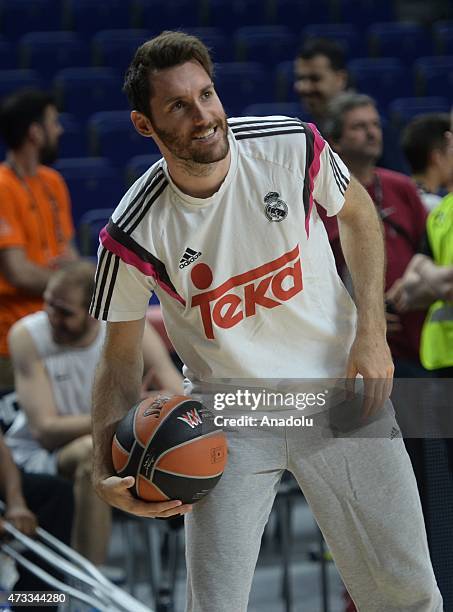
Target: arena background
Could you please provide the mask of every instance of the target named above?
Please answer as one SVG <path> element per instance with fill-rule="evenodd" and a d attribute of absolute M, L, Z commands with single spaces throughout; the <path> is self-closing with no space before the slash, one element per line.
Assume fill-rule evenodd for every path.
<path fill-rule="evenodd" d="M 138 44 L 165 29 L 180 29 L 199 35 L 211 49 L 216 64 L 216 86 L 229 116 L 279 114 L 306 117 L 293 90 L 293 61 L 299 47 L 310 37 L 332 38 L 342 44 L 347 55 L 352 88 L 375 97 L 384 123 L 397 132 L 416 114 L 433 111 L 449 112 L 453 101 L 453 5 L 449 0 L 194 0 L 0 0 L 0 97 L 25 86 L 35 86 L 55 91 L 64 128 L 57 167 L 69 183 L 80 250 L 85 254 L 95 255 L 98 232 L 128 186 L 160 156 L 152 141 L 138 136 L 130 123 L 127 101 L 121 90 L 124 72 Z M 447 610 L 453 610 L 453 489 L 442 446 L 433 439 L 420 445 L 420 460 L 424 466 L 425 480 L 422 494 L 434 566 Z M 292 573 L 293 611 L 343 610 L 341 586 L 332 564 L 328 564 L 329 602 L 323 601 L 318 534 L 301 494 L 292 505 Z M 289 600 L 282 567 L 282 518 L 286 522 L 288 507 L 282 494 L 279 512 L 273 515 L 265 539 L 252 593 L 250 611 L 280 611 Z M 127 533 L 138 542 L 134 545 L 136 589 L 139 597 L 149 601 L 146 565 L 147 552 L 135 526 L 117 526 L 112 543 L 111 561 L 121 566 L 126 561 L 121 536 Z M 183 609 L 183 568 L 179 568 L 176 610 Z"/>

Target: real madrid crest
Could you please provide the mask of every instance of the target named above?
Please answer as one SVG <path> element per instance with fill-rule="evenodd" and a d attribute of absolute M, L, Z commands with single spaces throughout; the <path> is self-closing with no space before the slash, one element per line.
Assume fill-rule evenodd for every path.
<path fill-rule="evenodd" d="M 269 221 L 279 222 L 286 218 L 288 214 L 288 207 L 285 201 L 280 198 L 280 194 L 277 192 L 270 192 L 264 197 L 265 209 L 265 215 Z"/>

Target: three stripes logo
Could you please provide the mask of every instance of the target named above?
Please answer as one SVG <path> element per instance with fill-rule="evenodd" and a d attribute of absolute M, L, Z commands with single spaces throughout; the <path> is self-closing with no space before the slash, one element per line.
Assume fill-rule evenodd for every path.
<path fill-rule="evenodd" d="M 185 414 L 176 418 L 181 420 L 191 427 L 193 430 L 197 426 L 203 423 L 202 419 L 196 408 L 192 408 L 194 409 L 190 410 Z"/>
<path fill-rule="evenodd" d="M 187 247 L 179 263 L 179 268 L 182 269 L 188 266 L 199 258 L 202 254 L 201 252 L 194 251 L 194 250 L 188 247 Z"/>

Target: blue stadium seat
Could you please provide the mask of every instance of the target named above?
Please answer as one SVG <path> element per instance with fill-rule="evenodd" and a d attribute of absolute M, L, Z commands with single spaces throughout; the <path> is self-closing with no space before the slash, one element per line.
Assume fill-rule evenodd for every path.
<path fill-rule="evenodd" d="M 79 220 L 77 228 L 77 240 L 79 249 L 82 256 L 87 257 L 96 257 L 97 252 L 99 245 L 99 235 L 102 229 L 106 226 L 115 207 L 105 208 L 93 209 L 83 213 Z"/>
<path fill-rule="evenodd" d="M 240 115 L 245 116 L 257 116 L 280 115 L 291 117 L 297 117 L 303 120 L 309 118 L 304 116 L 303 110 L 299 103 L 295 102 L 285 102 L 279 103 L 271 102 L 269 103 L 260 103 L 252 104 L 244 108 Z"/>
<path fill-rule="evenodd" d="M 84 124 L 79 123 L 74 116 L 68 113 L 60 113 L 59 118 L 64 131 L 59 142 L 59 157 L 63 158 L 72 157 L 81 157 L 88 154 L 87 140 L 87 136 Z"/>
<path fill-rule="evenodd" d="M 133 58 L 138 47 L 151 37 L 147 30 L 127 29 L 116 29 L 112 30 L 102 30 L 96 33 L 92 39 L 93 55 L 94 64 L 113 68 L 119 73 L 124 74 Z"/>
<path fill-rule="evenodd" d="M 450 109 L 450 105 L 446 97 L 430 96 L 428 97 L 413 97 L 397 98 L 390 103 L 388 109 L 388 115 L 392 123 L 399 128 L 400 128 L 416 116 L 422 114 L 440 112 L 448 113 Z"/>
<path fill-rule="evenodd" d="M 128 184 L 132 184 L 134 182 L 148 170 L 151 166 L 162 158 L 162 155 L 159 153 L 155 153 L 157 154 L 138 155 L 131 158 L 128 163 L 126 167 L 126 176 Z"/>
<path fill-rule="evenodd" d="M 123 166 L 132 157 L 139 154 L 147 154 L 156 153 L 159 151 L 151 138 L 145 138 L 137 133 L 130 119 L 130 111 L 112 111 L 110 112 L 100 112 L 91 116 L 89 121 L 90 141 L 90 150 L 92 155 L 97 156 L 108 157 L 112 164 L 118 166 Z"/>
<path fill-rule="evenodd" d="M 301 34 L 301 38 L 304 43 L 311 38 L 323 38 L 333 40 L 341 45 L 347 58 L 351 58 L 355 56 L 361 56 L 365 55 L 367 51 L 365 47 L 363 39 L 355 25 L 351 23 L 334 23 L 322 24 L 311 24 L 303 28 Z"/>
<path fill-rule="evenodd" d="M 231 44 L 231 40 L 225 36 L 221 28 L 207 27 L 202 27 L 198 28 L 185 28 L 186 32 L 200 38 L 210 50 L 214 62 L 225 62 L 234 61 L 234 50 Z"/>
<path fill-rule="evenodd" d="M 397 17 L 395 9 L 397 3 L 393 0 L 335 0 L 333 7 L 334 16 L 332 21 L 344 21 L 348 22 L 352 20 L 359 27 L 364 28 L 375 22 L 389 22 L 394 21 Z"/>
<path fill-rule="evenodd" d="M 441 55 L 453 55 L 453 21 L 442 21 L 433 24 L 433 34 L 434 46 L 436 54 Z"/>
<path fill-rule="evenodd" d="M 294 60 L 290 61 L 286 61 L 278 64 L 275 70 L 274 81 L 274 88 L 275 100 L 278 102 L 298 102 L 298 97 L 294 90 Z"/>
<path fill-rule="evenodd" d="M 82 215 L 89 210 L 96 208 L 115 208 L 125 191 L 125 185 L 121 175 L 110 163 L 108 159 L 102 158 L 84 157 L 82 158 L 74 158 L 60 159 L 54 166 L 64 177 L 68 185 L 71 197 L 74 222 L 77 226 Z"/>
<path fill-rule="evenodd" d="M 269 86 L 267 73 L 263 65 L 255 62 L 228 62 L 216 64 L 215 83 L 216 90 L 225 108 L 227 114 L 231 115 L 238 114 L 246 106 L 256 102 L 265 101 L 269 96 Z"/>
<path fill-rule="evenodd" d="M 450 102 L 453 102 L 453 55 L 451 56 L 442 56 L 420 57 L 414 64 L 414 68 L 417 94 L 423 96 L 445 96 L 449 98 Z"/>
<path fill-rule="evenodd" d="M 268 23 L 285 25 L 291 29 L 293 33 L 299 35 L 302 25 L 310 23 L 323 24 L 331 22 L 334 18 L 334 9 L 335 3 L 330 0 L 270 0 L 268 11 Z"/>
<path fill-rule="evenodd" d="M 58 30 L 62 30 L 62 19 L 61 0 L 3 0 L 0 4 L 0 32 L 10 40 L 15 40 L 30 31 Z"/>
<path fill-rule="evenodd" d="M 377 57 L 388 57 L 393 56 L 398 57 L 402 60 L 410 63 L 422 55 L 430 55 L 433 51 L 433 45 L 431 37 L 428 34 L 427 30 L 418 24 L 406 22 L 396 22 L 392 23 L 376 23 L 370 26 L 367 32 L 370 56 Z"/>
<path fill-rule="evenodd" d="M 347 67 L 350 74 L 353 85 L 358 92 L 368 94 L 374 98 L 381 109 L 385 108 L 391 100 L 397 97 L 404 97 L 413 95 L 411 78 L 403 63 L 398 58 L 392 57 L 386 58 L 361 58 L 349 61 Z"/>
<path fill-rule="evenodd" d="M 15 48 L 13 44 L 8 41 L 2 36 L 0 36 L 0 70 L 11 69 L 17 69 L 18 65 Z"/>
<path fill-rule="evenodd" d="M 65 112 L 73 113 L 78 119 L 85 119 L 94 113 L 105 110 L 125 110 L 128 106 L 126 98 L 122 91 L 122 80 L 113 69 L 109 68 L 67 68 L 55 73 L 54 86 L 60 108 Z"/>
<path fill-rule="evenodd" d="M 85 38 L 90 38 L 96 32 L 100 30 L 109 30 L 115 28 L 126 28 L 132 25 L 133 4 L 131 0 L 66 0 L 64 18 L 64 24 L 66 29 L 75 31 Z"/>
<path fill-rule="evenodd" d="M 0 98 L 17 90 L 25 88 L 42 88 L 43 84 L 38 73 L 33 70 L 0 70 Z"/>
<path fill-rule="evenodd" d="M 222 28 L 225 33 L 232 33 L 239 26 L 249 26 L 266 25 L 270 24 L 270 0 L 207 0 L 205 4 L 205 11 L 203 15 L 203 19 L 206 25 Z"/>
<path fill-rule="evenodd" d="M 251 26 L 238 28 L 234 33 L 234 43 L 237 61 L 247 61 L 262 62 L 268 67 L 272 67 L 278 63 L 295 57 L 297 47 L 296 43 L 296 39 L 287 26 L 275 26 Z"/>
<path fill-rule="evenodd" d="M 89 65 L 90 61 L 90 57 L 89 48 L 86 42 L 80 39 L 75 33 L 67 31 L 44 31 L 40 32 L 32 32 L 25 35 L 18 42 L 20 68 L 33 69 L 38 71 L 43 79 L 50 81 L 54 74 L 61 69 L 72 66 L 80 66 Z"/>
<path fill-rule="evenodd" d="M 189 27 L 199 27 L 204 25 L 202 18 L 202 12 L 203 4 L 202 0 L 173 0 L 166 2 L 159 0 L 136 0 L 136 9 L 137 13 L 136 22 L 136 27 L 148 28 L 152 30 L 153 34 L 159 34 L 162 30 L 181 29 L 184 31 Z"/>

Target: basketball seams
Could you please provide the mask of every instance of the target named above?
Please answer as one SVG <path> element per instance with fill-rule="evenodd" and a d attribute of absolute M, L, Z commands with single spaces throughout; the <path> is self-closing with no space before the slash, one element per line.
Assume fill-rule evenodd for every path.
<path fill-rule="evenodd" d="M 193 500 L 197 501 L 211 490 L 223 474 L 226 460 L 227 448 L 223 432 L 219 427 L 212 430 L 212 424 L 206 423 L 208 430 L 204 433 L 202 428 L 196 427 L 206 409 L 200 402 L 189 396 L 180 395 L 171 397 L 163 396 L 160 403 L 161 408 L 157 424 L 145 423 L 149 419 L 143 418 L 146 410 L 152 406 L 153 402 L 142 400 L 132 409 L 128 420 L 124 419 L 123 430 L 118 425 L 117 432 L 122 434 L 124 439 L 120 442 L 116 433 L 113 441 L 118 459 L 122 456 L 123 465 L 118 475 L 128 474 L 136 478 L 132 493 L 139 498 L 152 500 L 155 498 Z M 191 411 L 196 409 L 202 411 L 194 416 Z M 185 474 L 184 465 L 192 473 Z M 186 423 L 180 423 L 175 419 L 180 419 Z M 193 443 L 195 455 L 191 451 Z M 182 496 L 178 498 L 178 490 Z M 219 447 L 215 452 L 213 447 Z M 209 473 L 210 469 L 216 473 Z"/>
<path fill-rule="evenodd" d="M 223 470 L 218 473 L 207 476 L 203 476 L 199 475 L 196 476 L 182 473 L 183 472 L 174 472 L 157 467 L 154 471 L 160 472 L 160 473 L 172 475 L 172 476 L 195 480 L 207 480 L 211 479 L 218 478 L 223 474 Z M 152 484 L 155 485 L 154 481 Z"/>
<path fill-rule="evenodd" d="M 183 405 L 188 401 L 193 401 L 192 399 L 186 398 L 183 401 L 177 404 L 168 410 L 167 414 L 160 420 L 158 426 L 154 430 L 145 447 L 141 442 L 140 445 L 142 448 L 147 450 L 152 441 L 164 422 L 168 419 L 174 409 Z M 136 416 L 134 416 L 134 421 L 133 425 L 134 429 L 134 436 L 138 441 L 137 434 L 135 427 L 135 422 Z M 136 415 L 141 404 L 144 400 L 141 401 L 137 407 Z M 153 400 L 154 401 L 159 398 L 159 396 Z M 182 395 L 177 397 L 183 397 Z"/>
<path fill-rule="evenodd" d="M 165 472 L 166 470 L 161 469 L 158 467 L 156 467 L 157 463 L 166 455 L 174 450 L 190 444 L 194 442 L 194 438 L 173 446 L 160 454 L 156 459 L 153 466 L 150 480 L 152 481 L 156 468 L 158 471 Z M 210 437 L 214 435 L 218 435 L 223 430 L 217 430 L 198 436 L 195 440 L 201 440 Z M 195 476 L 191 478 L 196 478 Z"/>
<path fill-rule="evenodd" d="M 128 457 L 126 462 L 119 472 L 117 473 L 119 474 L 123 472 L 127 468 L 130 463 L 132 458 L 133 458 L 134 451 L 136 446 L 142 446 L 136 441 L 134 441 L 131 448 L 129 452 L 125 450 L 120 444 L 117 439 L 116 437 L 115 439 L 118 444 L 126 453 L 128 452 Z"/>
<path fill-rule="evenodd" d="M 140 407 L 141 403 L 140 403 L 138 404 L 137 404 L 135 409 L 133 421 L 133 436 L 135 440 L 139 445 L 141 448 L 145 450 L 146 446 L 143 445 L 140 440 L 137 433 L 136 427 L 136 423 L 137 415 L 139 412 Z M 154 436 L 155 431 L 152 435 Z"/>
<path fill-rule="evenodd" d="M 121 444 L 116 435 L 114 437 L 114 441 L 115 443 L 119 448 L 121 450 L 126 454 L 129 454 L 129 451 L 127 451 L 122 444 Z"/>
<path fill-rule="evenodd" d="M 154 482 L 148 481 L 143 475 L 139 474 L 136 480 L 136 487 L 137 493 L 139 493 L 138 488 L 140 488 L 138 486 L 142 480 L 146 483 L 150 484 L 161 493 L 161 495 L 167 499 L 168 500 L 170 499 L 166 493 Z"/>
<path fill-rule="evenodd" d="M 147 451 L 152 442 L 162 425 L 171 415 L 174 409 L 179 407 L 189 401 L 194 401 L 188 398 L 182 401 L 182 402 L 177 404 L 168 410 L 167 414 L 163 417 L 159 424 L 154 430 L 145 447 L 141 444 L 140 445 L 144 450 L 139 465 L 137 473 L 140 475 L 143 462 L 147 454 L 146 450 Z M 152 482 L 154 473 L 154 465 L 150 475 L 149 481 Z M 135 416 L 134 419 L 134 437 L 136 437 L 135 424 Z M 158 459 L 156 458 L 155 464 Z"/>

